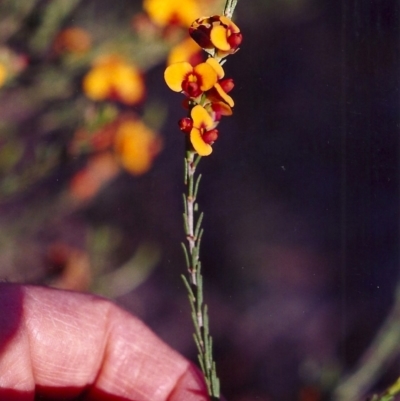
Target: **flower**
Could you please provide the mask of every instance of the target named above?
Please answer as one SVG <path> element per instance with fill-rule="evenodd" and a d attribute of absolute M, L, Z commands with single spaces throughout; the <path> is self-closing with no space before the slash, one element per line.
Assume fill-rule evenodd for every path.
<path fill-rule="evenodd" d="M 196 105 L 191 111 L 191 117 L 193 121 L 193 125 L 190 134 L 190 140 L 193 147 L 196 152 L 201 156 L 206 156 L 212 154 L 212 149 L 211 144 L 217 139 L 218 135 L 218 131 L 215 129 L 216 123 L 206 109 L 199 105 Z"/>
<path fill-rule="evenodd" d="M 6 84 L 11 81 L 27 67 L 29 61 L 27 56 L 23 54 L 17 54 L 7 47 L 0 46 L 0 88 Z"/>
<path fill-rule="evenodd" d="M 152 21 L 159 26 L 164 27 L 172 23 L 176 23 L 184 26 L 189 27 L 194 19 L 201 14 L 198 1 L 194 0 L 144 0 L 143 8 L 147 13 Z"/>
<path fill-rule="evenodd" d="M 103 187 L 117 175 L 119 171 L 119 167 L 113 155 L 109 152 L 101 152 L 90 157 L 90 158 L 87 164 L 84 168 L 74 175 L 70 183 L 70 193 L 75 200 L 82 201 L 87 201 L 94 197 Z"/>
<path fill-rule="evenodd" d="M 201 47 L 209 52 L 216 52 L 217 57 L 222 58 L 237 51 L 242 41 L 242 35 L 237 25 L 228 18 L 224 16 L 215 15 L 211 17 L 203 17 L 194 21 L 189 29 L 189 32 L 191 36 Z"/>
<path fill-rule="evenodd" d="M 117 157 L 124 168 L 133 175 L 140 175 L 146 173 L 151 167 L 154 157 L 160 152 L 162 145 L 160 137 L 145 125 L 142 121 L 134 119 L 128 119 L 121 122 L 117 130 L 115 138 L 114 147 Z"/>
<path fill-rule="evenodd" d="M 0 63 L 0 87 L 3 86 L 6 81 L 7 77 L 7 70 L 4 64 Z"/>
<path fill-rule="evenodd" d="M 185 95 L 194 98 L 198 97 L 204 92 L 212 88 L 217 82 L 218 77 L 213 67 L 207 63 L 201 63 L 194 67 L 193 67 L 187 62 L 181 62 L 170 65 L 166 69 L 164 75 L 165 80 L 170 89 L 176 92 L 180 92 L 183 91 Z"/>
<path fill-rule="evenodd" d="M 87 73 L 83 79 L 83 91 L 91 100 L 99 101 L 107 99 L 117 99 L 123 103 L 130 105 L 137 103 L 143 98 L 145 90 L 143 79 L 138 69 L 134 64 L 128 63 L 118 56 L 112 55 L 102 57 L 96 61 L 91 70 Z"/>
<path fill-rule="evenodd" d="M 167 61 L 167 65 L 170 65 L 179 62 L 187 61 L 191 64 L 196 64 L 199 62 L 201 62 L 200 53 L 201 50 L 197 43 L 190 37 L 188 37 L 178 44 L 172 48 L 168 56 Z"/>
<path fill-rule="evenodd" d="M 214 84 L 214 86 L 211 90 L 207 92 L 207 98 L 212 102 L 219 102 L 221 101 L 227 104 L 230 108 L 234 106 L 234 99 L 226 93 L 233 90 L 234 84 L 232 79 L 228 79 L 222 80 L 225 74 L 223 69 L 221 65 L 213 58 L 208 58 L 206 62 L 211 66 L 217 74 L 218 82 Z"/>
<path fill-rule="evenodd" d="M 57 53 L 67 52 L 81 54 L 86 52 L 90 49 L 91 45 L 91 38 L 89 34 L 83 29 L 78 27 L 72 27 L 62 30 L 58 35 L 54 43 L 54 48 Z"/>

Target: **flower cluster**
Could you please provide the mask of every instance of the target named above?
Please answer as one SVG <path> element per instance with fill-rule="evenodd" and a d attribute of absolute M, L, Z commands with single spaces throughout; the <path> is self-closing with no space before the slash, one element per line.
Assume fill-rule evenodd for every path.
<path fill-rule="evenodd" d="M 169 88 L 174 91 L 183 93 L 187 98 L 184 104 L 188 110 L 188 117 L 182 118 L 179 122 L 180 129 L 189 135 L 192 148 L 201 156 L 211 155 L 212 145 L 218 137 L 218 132 L 216 128 L 222 116 L 231 116 L 234 103 L 232 97 L 228 94 L 234 87 L 233 79 L 225 78 L 225 73 L 222 65 L 225 57 L 236 52 L 242 41 L 242 35 L 238 27 L 228 17 L 215 15 L 198 19 L 192 23 L 189 32 L 194 41 L 207 52 L 209 56 L 206 61 L 193 66 L 187 62 L 173 63 L 166 68 L 164 75 L 165 80 Z"/>
<path fill-rule="evenodd" d="M 142 100 L 145 92 L 145 88 L 142 76 L 140 72 L 135 65 L 126 61 L 117 55 L 106 55 L 95 60 L 93 67 L 83 78 L 83 90 L 87 97 L 95 101 L 99 101 L 107 99 L 115 99 L 125 104 L 130 105 L 136 104 Z"/>

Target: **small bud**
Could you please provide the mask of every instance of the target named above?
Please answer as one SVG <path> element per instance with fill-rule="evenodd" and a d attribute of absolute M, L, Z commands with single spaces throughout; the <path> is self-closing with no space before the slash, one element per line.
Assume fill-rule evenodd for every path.
<path fill-rule="evenodd" d="M 241 33 L 240 32 L 238 33 L 233 33 L 229 36 L 227 40 L 230 45 L 232 49 L 237 49 L 240 45 L 242 43 L 243 37 Z"/>
<path fill-rule="evenodd" d="M 218 136 L 218 130 L 216 129 L 212 129 L 212 130 L 205 132 L 202 136 L 203 141 L 208 144 L 211 144 L 217 140 Z"/>
<path fill-rule="evenodd" d="M 191 118 L 186 117 L 179 120 L 179 129 L 185 133 L 190 133 L 191 130 L 193 126 L 193 122 Z"/>
<path fill-rule="evenodd" d="M 231 91 L 234 87 L 234 84 L 233 79 L 229 78 L 227 79 L 226 79 L 219 81 L 219 83 L 223 90 L 227 93 Z"/>

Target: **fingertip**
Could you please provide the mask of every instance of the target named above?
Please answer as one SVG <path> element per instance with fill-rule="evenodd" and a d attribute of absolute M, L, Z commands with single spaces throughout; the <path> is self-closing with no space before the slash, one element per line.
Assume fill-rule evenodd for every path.
<path fill-rule="evenodd" d="M 193 365 L 189 365 L 188 368 L 178 381 L 176 386 L 166 401 L 209 401 L 209 398 L 206 385 L 202 373 Z"/>

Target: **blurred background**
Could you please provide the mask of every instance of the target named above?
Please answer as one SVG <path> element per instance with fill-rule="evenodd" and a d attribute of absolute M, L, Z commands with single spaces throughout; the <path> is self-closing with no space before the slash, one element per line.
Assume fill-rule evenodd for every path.
<path fill-rule="evenodd" d="M 228 58 L 224 71 L 234 80 L 234 115 L 222 120 L 212 156 L 201 160 L 200 208 L 205 212 L 202 258 L 217 366 L 226 398 L 231 401 L 329 400 L 340 377 L 352 371 L 392 309 L 399 275 L 399 201 L 400 13 L 398 1 L 256 0 L 238 2 L 235 19 L 245 37 L 240 52 Z M 195 63 L 203 57 L 187 37 L 187 28 L 196 17 L 223 12 L 223 0 L 1 0 L 0 5 L 0 279 L 92 292 L 108 297 L 141 318 L 170 345 L 195 361 L 196 357 L 186 292 L 179 276 L 185 269 L 180 243 L 184 239 L 182 219 L 183 165 L 184 138 L 176 123 L 185 113 L 181 106 L 183 97 L 168 90 L 162 76 L 167 63 L 185 60 Z M 366 390 L 379 392 L 400 375 L 398 348 L 393 348 L 388 362 L 382 365 Z"/>

